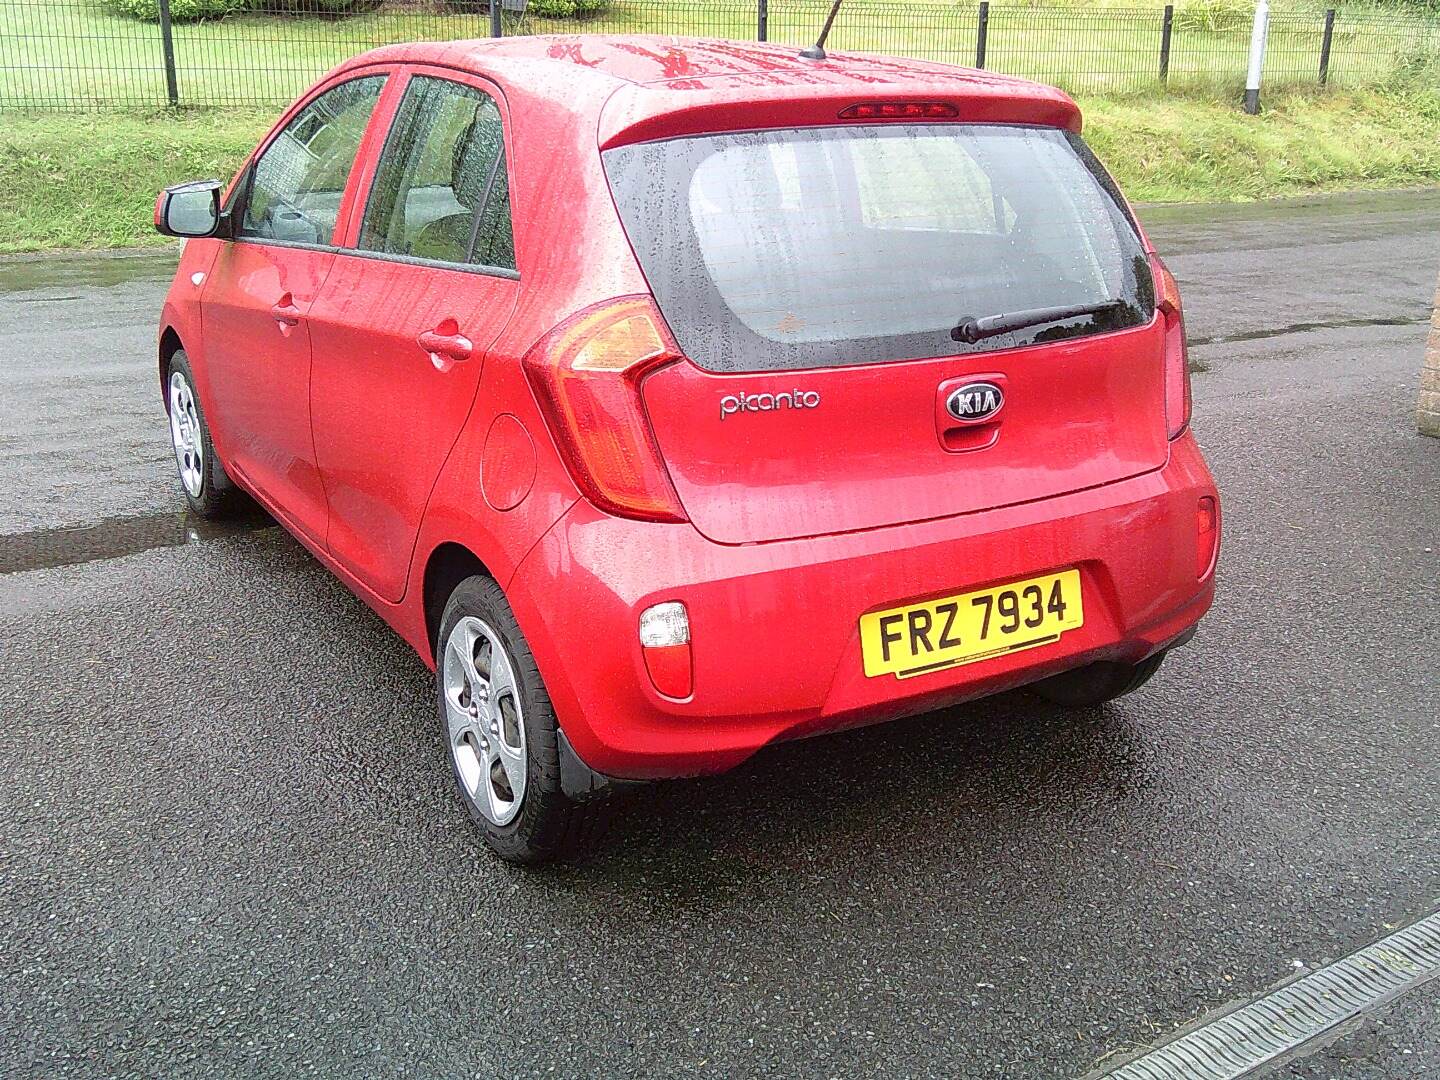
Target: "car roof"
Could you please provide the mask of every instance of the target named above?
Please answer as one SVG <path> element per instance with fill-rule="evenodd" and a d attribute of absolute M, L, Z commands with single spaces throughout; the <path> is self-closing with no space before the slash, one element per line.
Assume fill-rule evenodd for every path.
<path fill-rule="evenodd" d="M 468 58 L 479 68 L 518 69 L 535 65 L 581 67 L 619 82 L 646 85 L 674 80 L 761 72 L 781 78 L 792 75 L 799 86 L 819 67 L 841 65 L 853 78 L 888 77 L 908 73 L 919 76 L 962 72 L 975 82 L 1044 89 L 1038 84 L 990 72 L 905 58 L 836 51 L 824 63 L 801 58 L 799 47 L 769 43 L 663 35 L 589 34 L 534 35 L 439 42 L 418 42 L 382 47 L 355 59 L 352 63 L 385 61 L 442 62 L 453 66 L 459 58 Z"/>
<path fill-rule="evenodd" d="M 996 73 L 898 57 L 831 50 L 826 61 L 806 60 L 793 45 L 657 35 L 569 34 L 399 44 L 375 49 L 343 64 L 338 71 L 378 63 L 418 63 L 439 65 L 490 77 L 504 89 L 536 101 L 546 101 L 579 120 L 600 118 L 601 144 L 614 144 L 622 129 L 637 125 L 652 138 L 657 118 L 681 112 L 709 115 L 709 122 L 724 122 L 722 105 L 735 110 L 759 104 L 791 111 L 805 102 L 938 98 L 976 106 L 975 119 L 1048 124 L 1079 130 L 1079 111 L 1072 100 L 1056 88 Z"/>

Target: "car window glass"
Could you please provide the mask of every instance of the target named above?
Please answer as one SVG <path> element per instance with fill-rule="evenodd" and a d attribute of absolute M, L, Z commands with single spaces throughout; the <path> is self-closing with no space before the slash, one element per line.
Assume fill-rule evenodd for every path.
<path fill-rule="evenodd" d="M 1143 247 L 1123 204 L 1078 136 L 1057 129 L 997 124 L 884 124 L 736 132 L 630 144 L 604 151 L 603 161 L 628 236 L 669 326 L 692 362 L 713 371 L 782 370 L 915 359 L 1007 348 L 1142 325 L 1153 316 L 1153 292 Z M 1098 307 L 1097 311 L 1026 327 L 974 343 L 957 342 L 950 331 L 962 317 L 1070 307 Z"/>
<path fill-rule="evenodd" d="M 512 270 L 516 268 L 514 251 L 507 175 L 504 166 L 502 150 L 502 159 L 490 197 L 487 202 L 476 233 L 476 239 L 470 261 L 475 264 Z"/>
<path fill-rule="evenodd" d="M 514 260 L 501 119 L 496 103 L 479 89 L 442 79 L 418 76 L 411 80 L 382 154 L 357 245 L 362 249 L 450 263 L 470 263 L 514 269 Z"/>
<path fill-rule="evenodd" d="M 991 179 L 963 141 L 941 139 L 920 139 L 899 141 L 855 141 L 848 149 L 855 169 L 863 224 L 874 229 L 928 229 L 1004 235 L 1014 220 L 1014 214 L 993 187 Z M 897 199 L 891 196 L 895 186 L 913 192 L 951 191 L 950 197 L 943 199 L 924 197 Z"/>
<path fill-rule="evenodd" d="M 326 92 L 307 104 L 270 144 L 254 164 L 239 235 L 300 243 L 331 244 L 340 202 L 369 118 L 385 81 L 384 75 L 354 79 Z"/>

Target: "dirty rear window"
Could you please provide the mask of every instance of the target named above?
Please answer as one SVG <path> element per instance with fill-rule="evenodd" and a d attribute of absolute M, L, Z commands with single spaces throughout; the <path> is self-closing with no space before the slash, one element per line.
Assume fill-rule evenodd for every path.
<path fill-rule="evenodd" d="M 884 125 L 727 133 L 623 146 L 604 152 L 604 165 L 628 234 L 665 318 L 690 359 L 712 371 L 782 370 L 932 357 L 1012 347 L 1143 324 L 1153 315 L 1153 290 L 1141 243 L 1108 178 L 1078 136 L 1057 129 L 1006 125 Z M 951 340 L 950 329 L 966 316 L 982 317 L 1034 308 L 1097 304 L 1119 301 L 1104 313 L 1026 328 L 970 345 Z"/>

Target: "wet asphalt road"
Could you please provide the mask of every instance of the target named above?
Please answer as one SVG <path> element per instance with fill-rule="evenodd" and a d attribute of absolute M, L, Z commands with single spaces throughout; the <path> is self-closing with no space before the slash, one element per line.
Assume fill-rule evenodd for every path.
<path fill-rule="evenodd" d="M 1143 213 L 1182 284 L 1194 347 L 1196 426 L 1227 501 L 1221 595 L 1197 638 L 1143 691 L 1108 708 L 1067 716 L 1020 693 L 901 723 L 774 749 L 727 777 L 659 786 L 628 802 L 608 846 L 588 865 L 525 873 L 487 859 L 451 792 L 424 667 L 280 529 L 252 527 L 187 543 L 154 379 L 153 326 L 167 267 L 155 259 L 0 264 L 0 776 L 0 1057 L 5 1075 L 834 1076 L 1072 1077 L 1148 1044 L 1212 1009 L 1253 995 L 1435 908 L 1440 887 L 1440 446 L 1413 433 L 1415 387 L 1440 250 L 1440 193 Z M 1411 1077 L 1440 1072 L 1440 993 L 1432 983 L 1276 1073 L 1286 1077 Z"/>

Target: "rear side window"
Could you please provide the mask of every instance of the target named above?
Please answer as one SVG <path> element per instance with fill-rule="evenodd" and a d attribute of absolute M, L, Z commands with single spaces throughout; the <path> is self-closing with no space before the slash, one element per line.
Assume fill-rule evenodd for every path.
<path fill-rule="evenodd" d="M 328 90 L 304 106 L 255 161 L 238 235 L 260 239 L 326 245 L 332 242 L 339 206 L 362 138 L 385 80 L 384 75 L 354 79 Z"/>
<path fill-rule="evenodd" d="M 414 77 L 410 82 L 382 154 L 364 217 L 358 246 L 362 249 L 454 264 L 474 264 L 511 270 L 515 268 L 501 117 L 494 100 L 476 88 L 438 78 Z"/>
<path fill-rule="evenodd" d="M 1005 125 L 885 125 L 730 133 L 638 144 L 605 151 L 604 162 L 622 219 L 664 316 L 690 359 L 712 371 L 777 370 L 915 359 L 998 349 L 1143 324 L 1153 316 L 1153 287 L 1138 234 L 1105 175 L 1078 137 L 1056 129 Z M 972 344 L 954 341 L 949 332 L 963 317 L 1116 302 L 1107 312 L 1022 329 Z"/>

